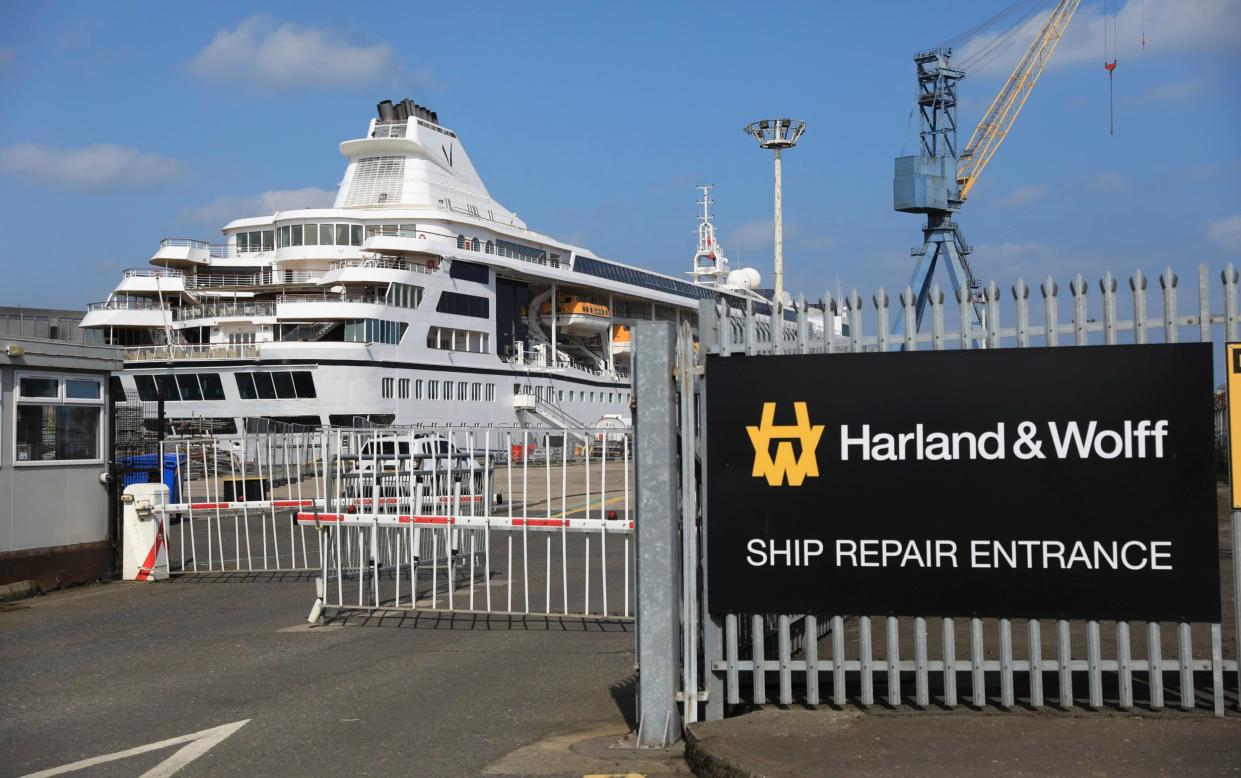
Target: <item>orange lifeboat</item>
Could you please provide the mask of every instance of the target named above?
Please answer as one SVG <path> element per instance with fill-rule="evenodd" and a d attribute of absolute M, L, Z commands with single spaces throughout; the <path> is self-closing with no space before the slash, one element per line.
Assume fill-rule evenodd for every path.
<path fill-rule="evenodd" d="M 555 321 L 558 330 L 565 333 L 583 335 L 597 335 L 607 332 L 610 320 L 610 312 L 608 306 L 587 301 L 572 295 L 563 295 L 558 298 Z M 552 325 L 552 314 L 551 301 L 543 302 L 540 311 L 540 320 L 547 328 Z"/>
<path fill-rule="evenodd" d="M 631 352 L 631 332 L 628 326 L 621 325 L 614 325 L 612 329 L 612 352 L 614 356 L 628 356 Z"/>

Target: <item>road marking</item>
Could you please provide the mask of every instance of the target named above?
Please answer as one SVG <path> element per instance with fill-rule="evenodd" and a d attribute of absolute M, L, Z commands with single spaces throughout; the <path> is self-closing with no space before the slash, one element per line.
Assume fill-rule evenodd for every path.
<path fill-rule="evenodd" d="M 230 736 L 250 721 L 243 720 L 232 723 L 106 755 L 93 757 L 69 764 L 30 774 L 23 778 L 46 778 L 80 770 L 184 743 L 187 744 L 139 778 L 167 778 Z"/>

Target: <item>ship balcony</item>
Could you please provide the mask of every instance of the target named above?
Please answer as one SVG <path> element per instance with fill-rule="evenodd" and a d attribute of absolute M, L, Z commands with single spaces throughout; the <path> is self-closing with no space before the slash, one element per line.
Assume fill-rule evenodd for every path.
<path fill-rule="evenodd" d="M 182 322 L 209 320 L 224 320 L 260 322 L 264 320 L 274 321 L 277 308 L 276 303 L 269 301 L 241 300 L 230 300 L 175 307 L 171 310 L 173 321 Z"/>
<path fill-rule="evenodd" d="M 439 258 L 437 254 L 432 265 L 412 258 L 377 257 L 339 260 L 331 263 L 322 284 L 382 282 L 409 282 L 404 273 L 435 274 Z"/>
<path fill-rule="evenodd" d="M 367 237 L 362 246 L 362 251 L 388 255 L 395 255 L 413 260 L 421 260 L 422 264 L 438 264 L 444 248 L 442 239 L 436 240 L 429 240 L 425 232 L 419 233 L 414 230 L 398 230 L 382 231 Z"/>
<path fill-rule="evenodd" d="M 126 269 L 123 273 L 122 279 L 114 291 L 118 293 L 137 293 L 149 295 L 157 295 L 161 293 L 179 293 L 185 290 L 184 275 L 181 271 L 167 268 L 141 267 Z"/>
<path fill-rule="evenodd" d="M 317 286 L 324 280 L 326 273 L 318 270 L 285 270 L 264 268 L 254 273 L 199 273 L 185 277 L 185 288 L 199 290 L 253 291 L 281 287 Z"/>
<path fill-rule="evenodd" d="M 257 345 L 249 344 L 238 345 L 224 344 L 194 345 L 179 344 L 146 346 L 122 348 L 122 357 L 125 362 L 162 362 L 174 360 L 248 360 L 259 359 L 259 350 Z"/>
<path fill-rule="evenodd" d="M 167 305 L 161 306 L 157 299 L 137 298 L 129 298 L 90 303 L 80 325 L 84 328 L 123 327 L 163 327 L 167 322 L 166 316 L 169 309 Z"/>
<path fill-rule="evenodd" d="M 276 315 L 278 319 L 302 321 L 347 319 L 373 317 L 381 315 L 380 308 L 388 304 L 383 297 L 372 294 L 341 294 L 321 293 L 319 294 L 286 294 L 279 297 L 276 303 Z"/>
<path fill-rule="evenodd" d="M 160 241 L 160 247 L 150 260 L 152 264 L 167 267 L 190 267 L 207 264 L 212 256 L 212 247 L 209 242 L 185 238 L 166 238 Z"/>

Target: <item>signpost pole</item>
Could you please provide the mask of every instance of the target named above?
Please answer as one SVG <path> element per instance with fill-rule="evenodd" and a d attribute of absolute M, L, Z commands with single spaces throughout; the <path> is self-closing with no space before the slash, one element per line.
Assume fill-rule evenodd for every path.
<path fill-rule="evenodd" d="M 637 405 L 635 419 L 637 506 L 637 599 L 639 679 L 638 702 L 638 746 L 664 747 L 680 739 L 681 722 L 676 699 L 680 662 L 678 643 L 680 575 L 679 560 L 677 437 L 676 398 L 673 379 L 673 365 L 676 337 L 674 326 L 671 322 L 639 322 L 634 329 L 634 382 Z"/>

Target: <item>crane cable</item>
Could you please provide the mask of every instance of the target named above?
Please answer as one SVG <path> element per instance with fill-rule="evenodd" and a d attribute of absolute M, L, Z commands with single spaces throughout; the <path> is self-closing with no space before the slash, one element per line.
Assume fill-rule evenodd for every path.
<path fill-rule="evenodd" d="M 1103 22 L 1104 66 L 1107 72 L 1108 80 L 1109 104 L 1109 135 L 1114 135 L 1114 98 L 1113 77 L 1118 61 L 1117 52 L 1116 19 L 1114 15 L 1109 19 L 1107 0 L 1103 1 Z M 1109 46 L 1109 20 L 1111 24 L 1110 37 L 1110 49 Z"/>

